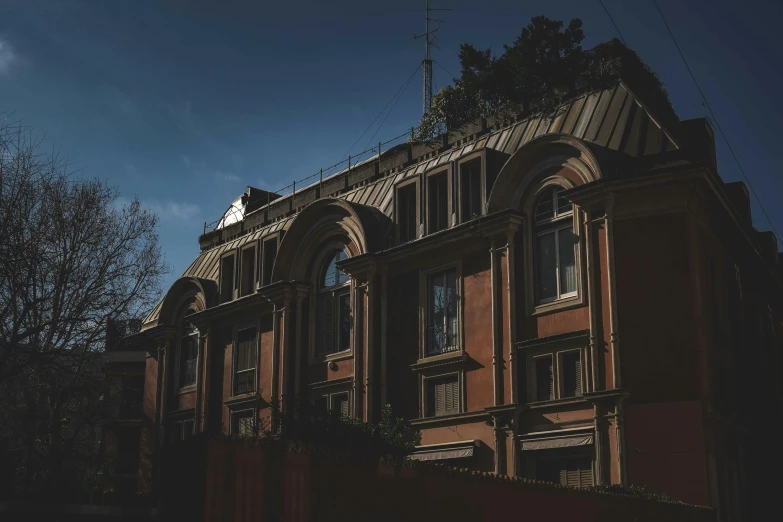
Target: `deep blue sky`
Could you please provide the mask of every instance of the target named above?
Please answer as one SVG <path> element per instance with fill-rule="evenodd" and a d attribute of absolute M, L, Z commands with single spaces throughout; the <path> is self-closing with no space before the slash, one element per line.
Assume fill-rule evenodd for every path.
<path fill-rule="evenodd" d="M 424 43 L 412 40 L 413 32 L 422 32 L 424 0 L 263 2 L 259 0 L 0 0 L 0 109 L 42 133 L 86 176 L 105 178 L 127 197 L 137 196 L 161 215 L 160 239 L 172 270 L 163 285 L 171 285 L 198 253 L 197 238 L 205 221 L 215 221 L 246 185 L 275 189 L 338 162 L 421 61 Z M 779 94 L 783 80 L 780 28 L 783 6 L 773 1 L 658 0 L 683 50 L 777 230 L 783 234 L 783 180 L 780 165 L 772 160 L 783 142 L 783 110 Z M 453 11 L 441 13 L 440 49 L 434 49 L 436 85 L 443 86 L 452 78 L 443 70 L 459 73 L 458 46 L 464 41 L 501 51 L 536 14 L 564 20 L 582 18 L 588 47 L 617 35 L 598 1 L 433 0 L 433 7 L 451 7 Z M 628 44 L 661 76 L 681 119 L 707 115 L 697 92 L 670 39 L 651 0 L 604 0 Z M 421 79 L 417 75 L 373 141 L 390 139 L 416 124 L 421 112 Z M 741 176 L 717 134 L 721 175 L 726 180 L 738 180 Z M 757 227 L 771 229 L 754 203 Z M 353 150 L 362 150 L 369 134 Z"/>

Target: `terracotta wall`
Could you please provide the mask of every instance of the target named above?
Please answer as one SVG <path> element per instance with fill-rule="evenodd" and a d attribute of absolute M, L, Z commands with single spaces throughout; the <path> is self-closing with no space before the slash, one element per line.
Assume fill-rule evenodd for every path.
<path fill-rule="evenodd" d="M 423 466 L 392 465 L 376 461 L 296 452 L 276 445 L 270 448 L 234 441 L 208 440 L 200 435 L 179 446 L 164 457 L 164 486 L 161 516 L 198 521 L 261 521 L 284 520 L 288 522 L 391 520 L 421 521 L 442 520 L 465 521 L 519 519 L 562 521 L 682 521 L 705 522 L 714 521 L 714 511 L 689 506 L 580 491 L 547 484 L 497 478 L 479 473 L 449 472 Z"/>

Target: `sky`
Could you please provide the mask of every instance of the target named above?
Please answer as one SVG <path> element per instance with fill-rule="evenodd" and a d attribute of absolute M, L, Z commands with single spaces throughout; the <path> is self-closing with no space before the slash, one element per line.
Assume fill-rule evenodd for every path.
<path fill-rule="evenodd" d="M 0 112 L 23 123 L 41 136 L 47 146 L 67 156 L 77 175 L 107 180 L 126 200 L 135 197 L 160 215 L 159 237 L 170 271 L 162 286 L 168 288 L 196 257 L 204 222 L 214 222 L 248 185 L 274 191 L 375 144 L 407 132 L 421 117 L 422 79 L 419 71 L 394 102 L 390 102 L 422 62 L 424 43 L 413 36 L 424 31 L 424 0 L 264 2 L 257 0 L 0 0 Z M 783 4 L 777 1 L 657 0 L 673 32 L 770 220 L 754 200 L 753 211 L 757 229 L 783 231 L 783 172 L 774 157 L 783 142 L 783 108 L 777 95 L 783 82 L 783 48 L 779 36 Z M 442 88 L 459 72 L 459 44 L 469 43 L 501 53 L 503 43 L 511 43 L 534 15 L 563 20 L 582 19 L 586 49 L 618 35 L 598 0 L 432 0 L 432 7 L 452 9 L 432 14 L 440 19 L 439 48 L 433 49 L 435 85 Z M 603 0 L 625 41 L 659 74 L 681 119 L 705 117 L 708 113 L 663 24 L 652 0 Z M 727 181 L 742 180 L 741 174 L 716 130 L 720 176 Z"/>

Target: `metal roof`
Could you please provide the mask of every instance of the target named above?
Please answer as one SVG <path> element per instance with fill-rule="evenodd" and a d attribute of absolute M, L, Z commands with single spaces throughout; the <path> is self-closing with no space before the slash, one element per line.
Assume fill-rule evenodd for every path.
<path fill-rule="evenodd" d="M 388 216 L 392 215 L 394 185 L 401 180 L 421 173 L 437 165 L 452 161 L 483 148 L 493 149 L 510 155 L 530 141 L 545 134 L 564 133 L 605 148 L 636 157 L 679 149 L 671 133 L 662 127 L 639 99 L 621 82 L 614 87 L 581 95 L 564 104 L 549 115 L 535 115 L 482 136 L 469 143 L 461 145 L 370 183 L 345 192 L 337 196 L 351 202 L 375 207 Z M 219 258 L 223 253 L 288 227 L 297 213 L 261 227 L 254 231 L 200 253 L 183 275 L 218 281 Z M 145 325 L 158 320 L 162 299 L 144 320 Z M 348 174 L 345 170 L 325 178 L 324 182 Z M 280 197 L 275 203 L 294 196 Z M 376 155 L 362 163 L 376 159 Z"/>

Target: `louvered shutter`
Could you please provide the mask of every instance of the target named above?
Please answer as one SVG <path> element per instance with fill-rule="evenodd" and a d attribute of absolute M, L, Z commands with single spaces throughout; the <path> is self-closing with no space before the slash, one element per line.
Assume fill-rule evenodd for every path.
<path fill-rule="evenodd" d="M 579 354 L 576 355 L 574 371 L 575 371 L 575 395 L 579 396 L 583 394 L 582 385 L 582 379 L 581 360 Z"/>
<path fill-rule="evenodd" d="M 457 378 L 456 377 L 446 381 L 445 386 L 445 413 L 447 414 L 458 413 L 459 409 L 459 391 Z"/>
<path fill-rule="evenodd" d="M 580 469 L 580 487 L 585 487 L 593 485 L 593 479 L 592 466 L 587 466 L 589 467 Z"/>
<path fill-rule="evenodd" d="M 349 405 L 347 397 L 345 397 L 340 399 L 340 414 L 342 418 L 346 418 L 349 417 L 349 410 L 348 405 Z"/>
<path fill-rule="evenodd" d="M 442 415 L 445 408 L 445 383 L 440 382 L 435 385 L 435 415 Z"/>

